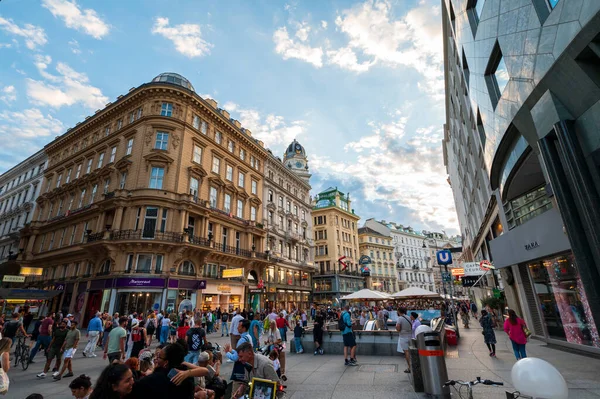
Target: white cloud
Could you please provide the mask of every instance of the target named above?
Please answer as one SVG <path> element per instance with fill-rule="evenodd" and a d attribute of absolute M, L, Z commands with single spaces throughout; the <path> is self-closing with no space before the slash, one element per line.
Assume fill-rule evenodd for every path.
<path fill-rule="evenodd" d="M 11 102 L 16 101 L 16 90 L 14 86 L 10 85 L 2 88 L 0 88 L 0 101 L 2 101 L 8 104 Z"/>
<path fill-rule="evenodd" d="M 81 52 L 78 41 L 74 39 L 68 42 L 68 43 L 70 46 L 72 52 L 77 55 L 81 54 Z"/>
<path fill-rule="evenodd" d="M 100 39 L 108 34 L 110 29 L 109 25 L 99 17 L 95 10 L 91 9 L 80 9 L 75 0 L 71 1 L 67 0 L 42 0 L 42 6 L 48 9 L 55 17 L 63 19 L 67 27 L 80 31 L 97 39 Z"/>
<path fill-rule="evenodd" d="M 265 146 L 272 149 L 275 147 L 286 146 L 296 138 L 305 134 L 307 127 L 307 122 L 300 120 L 287 122 L 284 117 L 273 114 L 263 115 L 257 110 L 253 109 L 245 109 L 232 102 L 226 102 L 222 107 L 232 114 L 236 114 L 238 119 L 244 128 L 251 130 L 252 136 L 264 142 Z"/>
<path fill-rule="evenodd" d="M 344 157 L 347 161 L 315 155 L 311 155 L 311 166 L 313 170 L 319 170 L 319 174 L 347 185 L 358 181 L 363 192 L 359 195 L 364 202 L 384 201 L 390 209 L 409 208 L 408 222 L 421 224 L 430 229 L 443 228 L 457 230 L 458 224 L 451 189 L 447 182 L 440 147 L 442 136 L 442 129 L 438 126 L 423 126 L 407 132 L 408 117 L 400 113 L 392 121 L 384 123 L 370 122 L 373 133 L 347 144 L 344 148 L 348 155 Z M 369 209 L 370 204 L 361 204 L 362 209 Z"/>
<path fill-rule="evenodd" d="M 323 29 L 327 29 L 328 25 L 327 21 L 323 20 L 321 22 L 321 26 Z"/>
<path fill-rule="evenodd" d="M 36 47 L 45 45 L 47 42 L 47 38 L 43 28 L 30 24 L 26 24 L 20 27 L 14 23 L 11 19 L 7 19 L 0 17 L 0 29 L 1 29 L 10 34 L 24 38 L 26 47 L 32 50 L 36 49 Z M 9 45 L 4 47 L 10 47 Z"/>
<path fill-rule="evenodd" d="M 4 111 L 0 112 L 0 130 L 6 137 L 10 137 L 10 140 L 4 140 L 3 144 L 0 148 L 0 173 L 12 167 L 41 148 L 48 142 L 48 138 L 51 138 L 64 132 L 64 127 L 61 121 L 56 119 L 49 114 L 45 115 L 37 108 L 32 108 L 18 112 Z"/>
<path fill-rule="evenodd" d="M 275 51 L 283 56 L 284 59 L 296 58 L 312 64 L 318 68 L 322 67 L 323 49 L 320 47 L 313 48 L 307 45 L 297 42 L 290 38 L 286 27 L 282 27 L 274 32 L 273 39 L 276 46 Z"/>
<path fill-rule="evenodd" d="M 108 97 L 104 96 L 99 88 L 92 86 L 87 75 L 74 70 L 66 64 L 61 62 L 57 63 L 56 70 L 59 75 L 54 75 L 47 72 L 48 65 L 52 62 L 50 56 L 42 56 L 38 55 L 34 64 L 42 76 L 47 81 L 40 81 L 32 79 L 26 79 L 27 90 L 27 94 L 31 102 L 40 105 L 45 105 L 57 108 L 64 106 L 69 106 L 79 102 L 89 109 L 98 109 L 104 107 L 108 101 Z"/>
<path fill-rule="evenodd" d="M 311 27 L 305 22 L 303 22 L 303 23 L 299 25 L 298 29 L 295 35 L 297 38 L 304 42 L 307 41 L 309 33 L 311 29 Z"/>
<path fill-rule="evenodd" d="M 0 43 L 0 49 L 3 48 L 11 48 L 12 46 L 12 44 L 10 43 Z"/>
<path fill-rule="evenodd" d="M 371 66 L 375 64 L 375 61 L 360 63 L 358 61 L 356 53 L 349 47 L 345 47 L 338 50 L 333 50 L 327 51 L 328 63 L 337 65 L 344 69 L 350 70 L 356 72 L 366 72 Z"/>
<path fill-rule="evenodd" d="M 177 51 L 190 58 L 202 56 L 209 54 L 213 45 L 202 38 L 201 27 L 197 24 L 182 24 L 169 27 L 169 18 L 157 17 L 151 33 L 155 34 L 159 34 L 172 41 L 175 45 Z"/>

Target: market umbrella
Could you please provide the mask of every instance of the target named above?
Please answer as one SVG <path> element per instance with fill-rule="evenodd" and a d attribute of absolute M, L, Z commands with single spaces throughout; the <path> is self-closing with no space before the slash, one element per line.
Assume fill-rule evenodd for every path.
<path fill-rule="evenodd" d="M 386 300 L 391 299 L 389 295 L 381 292 L 375 291 L 368 289 L 363 289 L 353 293 L 340 298 L 341 300 L 358 299 L 381 300 Z"/>
<path fill-rule="evenodd" d="M 399 292 L 390 295 L 394 298 L 401 299 L 419 299 L 436 298 L 440 298 L 440 294 L 417 287 L 410 287 Z"/>

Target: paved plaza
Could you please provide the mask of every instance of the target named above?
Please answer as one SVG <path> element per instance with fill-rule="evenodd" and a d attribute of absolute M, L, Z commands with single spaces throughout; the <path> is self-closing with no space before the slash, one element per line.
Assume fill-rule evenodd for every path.
<path fill-rule="evenodd" d="M 401 357 L 359 357 L 359 367 L 345 367 L 341 355 L 287 354 L 287 397 L 294 399 L 304 398 L 319 399 L 352 399 L 421 398 L 427 395 L 414 393 L 407 376 L 403 371 L 406 365 Z M 450 379 L 472 379 L 478 376 L 506 382 L 504 388 L 489 387 L 480 385 L 475 388 L 475 397 L 505 399 L 505 390 L 512 391 L 510 372 L 515 360 L 510 344 L 504 332 L 498 332 L 497 358 L 490 358 L 479 329 L 462 330 L 459 348 L 450 350 L 446 361 Z M 540 341 L 532 340 L 527 346 L 528 356 L 545 359 L 557 367 L 568 383 L 571 398 L 583 399 L 590 398 L 600 398 L 600 360 L 550 348 Z M 35 363 L 26 371 L 12 367 L 10 372 L 11 386 L 7 398 L 23 399 L 30 393 L 42 393 L 46 399 L 70 398 L 70 392 L 68 388 L 69 378 L 55 383 L 50 376 L 40 381 L 36 377 L 43 367 L 42 357 L 38 356 Z M 94 382 L 106 364 L 98 350 L 98 357 L 91 359 L 78 355 L 74 361 L 75 376 L 85 372 Z M 209 340 L 223 344 L 229 340 L 212 333 Z M 232 365 L 226 363 L 222 369 L 222 376 L 229 377 Z M 86 341 L 84 337 L 79 347 L 83 348 Z"/>

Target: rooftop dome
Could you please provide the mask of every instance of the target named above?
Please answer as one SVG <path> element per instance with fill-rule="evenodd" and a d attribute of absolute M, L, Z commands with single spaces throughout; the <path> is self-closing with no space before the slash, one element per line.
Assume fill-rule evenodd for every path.
<path fill-rule="evenodd" d="M 160 82 L 172 84 L 180 86 L 190 90 L 195 91 L 191 83 L 184 77 L 176 73 L 162 73 L 154 78 L 151 82 Z"/>
<path fill-rule="evenodd" d="M 293 141 L 288 147 L 284 155 L 284 158 L 287 158 L 292 157 L 297 154 L 301 154 L 302 156 L 306 156 L 305 150 L 303 146 L 294 139 Z"/>

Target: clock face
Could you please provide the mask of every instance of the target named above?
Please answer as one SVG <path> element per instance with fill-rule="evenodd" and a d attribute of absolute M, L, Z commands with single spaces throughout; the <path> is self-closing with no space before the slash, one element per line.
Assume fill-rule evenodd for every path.
<path fill-rule="evenodd" d="M 296 167 L 299 168 L 303 167 L 302 166 L 302 163 L 299 161 L 296 162 Z"/>

